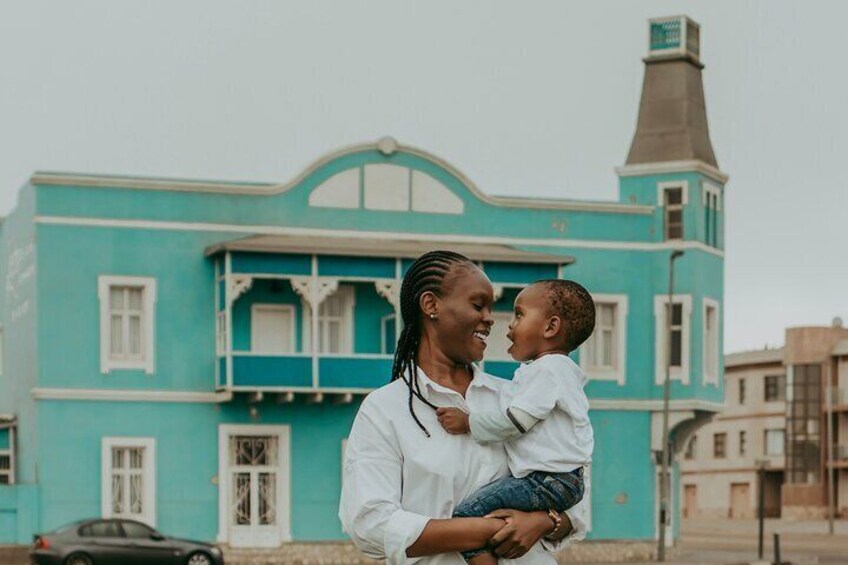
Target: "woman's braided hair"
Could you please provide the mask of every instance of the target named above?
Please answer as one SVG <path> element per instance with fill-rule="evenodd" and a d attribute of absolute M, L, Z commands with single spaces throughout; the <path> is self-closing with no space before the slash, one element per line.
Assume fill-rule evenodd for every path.
<path fill-rule="evenodd" d="M 431 434 L 420 421 L 415 413 L 413 405 L 413 396 L 434 409 L 438 408 L 421 395 L 417 372 L 418 368 L 417 355 L 422 333 L 422 312 L 419 304 L 421 296 L 426 292 L 431 292 L 437 296 L 441 296 L 445 279 L 454 266 L 463 264 L 474 265 L 467 257 L 455 252 L 438 250 L 422 254 L 410 267 L 403 278 L 400 294 L 400 307 L 403 326 L 396 348 L 391 380 L 403 379 L 409 390 L 409 410 L 416 423 L 429 438 Z"/>

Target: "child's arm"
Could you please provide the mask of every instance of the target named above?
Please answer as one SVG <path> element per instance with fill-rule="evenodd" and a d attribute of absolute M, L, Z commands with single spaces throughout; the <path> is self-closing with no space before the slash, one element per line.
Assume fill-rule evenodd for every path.
<path fill-rule="evenodd" d="M 511 440 L 518 437 L 527 431 L 540 420 L 517 408 L 508 409 L 506 415 L 498 411 L 480 412 L 470 415 L 457 408 L 438 408 L 436 417 L 448 433 L 457 434 L 471 433 L 473 439 L 479 443 L 486 443 Z"/>

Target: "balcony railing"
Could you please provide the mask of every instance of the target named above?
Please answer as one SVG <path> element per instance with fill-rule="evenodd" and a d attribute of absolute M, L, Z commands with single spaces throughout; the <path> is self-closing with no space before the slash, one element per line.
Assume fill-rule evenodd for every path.
<path fill-rule="evenodd" d="M 364 392 L 386 384 L 390 378 L 393 356 L 374 354 L 323 354 L 315 356 L 318 363 L 314 363 L 312 354 L 285 354 L 277 355 L 246 352 L 234 352 L 232 356 L 232 378 L 231 389 L 236 390 L 309 390 L 318 392 L 325 391 L 355 391 Z M 218 385 L 226 386 L 225 382 Z"/>

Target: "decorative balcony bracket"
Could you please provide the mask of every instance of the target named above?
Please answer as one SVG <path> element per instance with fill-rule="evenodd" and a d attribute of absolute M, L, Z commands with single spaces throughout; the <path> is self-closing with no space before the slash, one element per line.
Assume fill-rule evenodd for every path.
<path fill-rule="evenodd" d="M 314 311 L 330 295 L 338 289 L 339 283 L 338 279 L 318 279 L 313 277 L 301 276 L 290 277 L 290 281 L 294 290 L 310 307 Z"/>
<path fill-rule="evenodd" d="M 400 281 L 388 280 L 386 281 L 376 281 L 375 286 L 377 293 L 388 301 L 396 311 L 399 311 L 400 293 Z"/>
<path fill-rule="evenodd" d="M 230 277 L 230 306 L 242 295 L 248 291 L 252 287 L 253 279 L 248 276 L 238 275 Z"/>

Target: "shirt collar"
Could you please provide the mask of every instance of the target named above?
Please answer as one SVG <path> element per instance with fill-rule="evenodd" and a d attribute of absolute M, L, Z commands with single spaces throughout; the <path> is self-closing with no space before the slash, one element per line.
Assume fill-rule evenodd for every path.
<path fill-rule="evenodd" d="M 417 377 L 419 382 L 421 394 L 425 399 L 429 400 L 431 391 L 439 392 L 449 394 L 459 394 L 431 380 L 421 368 L 417 366 Z M 482 387 L 496 392 L 500 389 L 493 380 L 495 378 L 481 370 L 478 365 L 471 363 L 473 375 L 469 388 L 476 387 Z"/>

